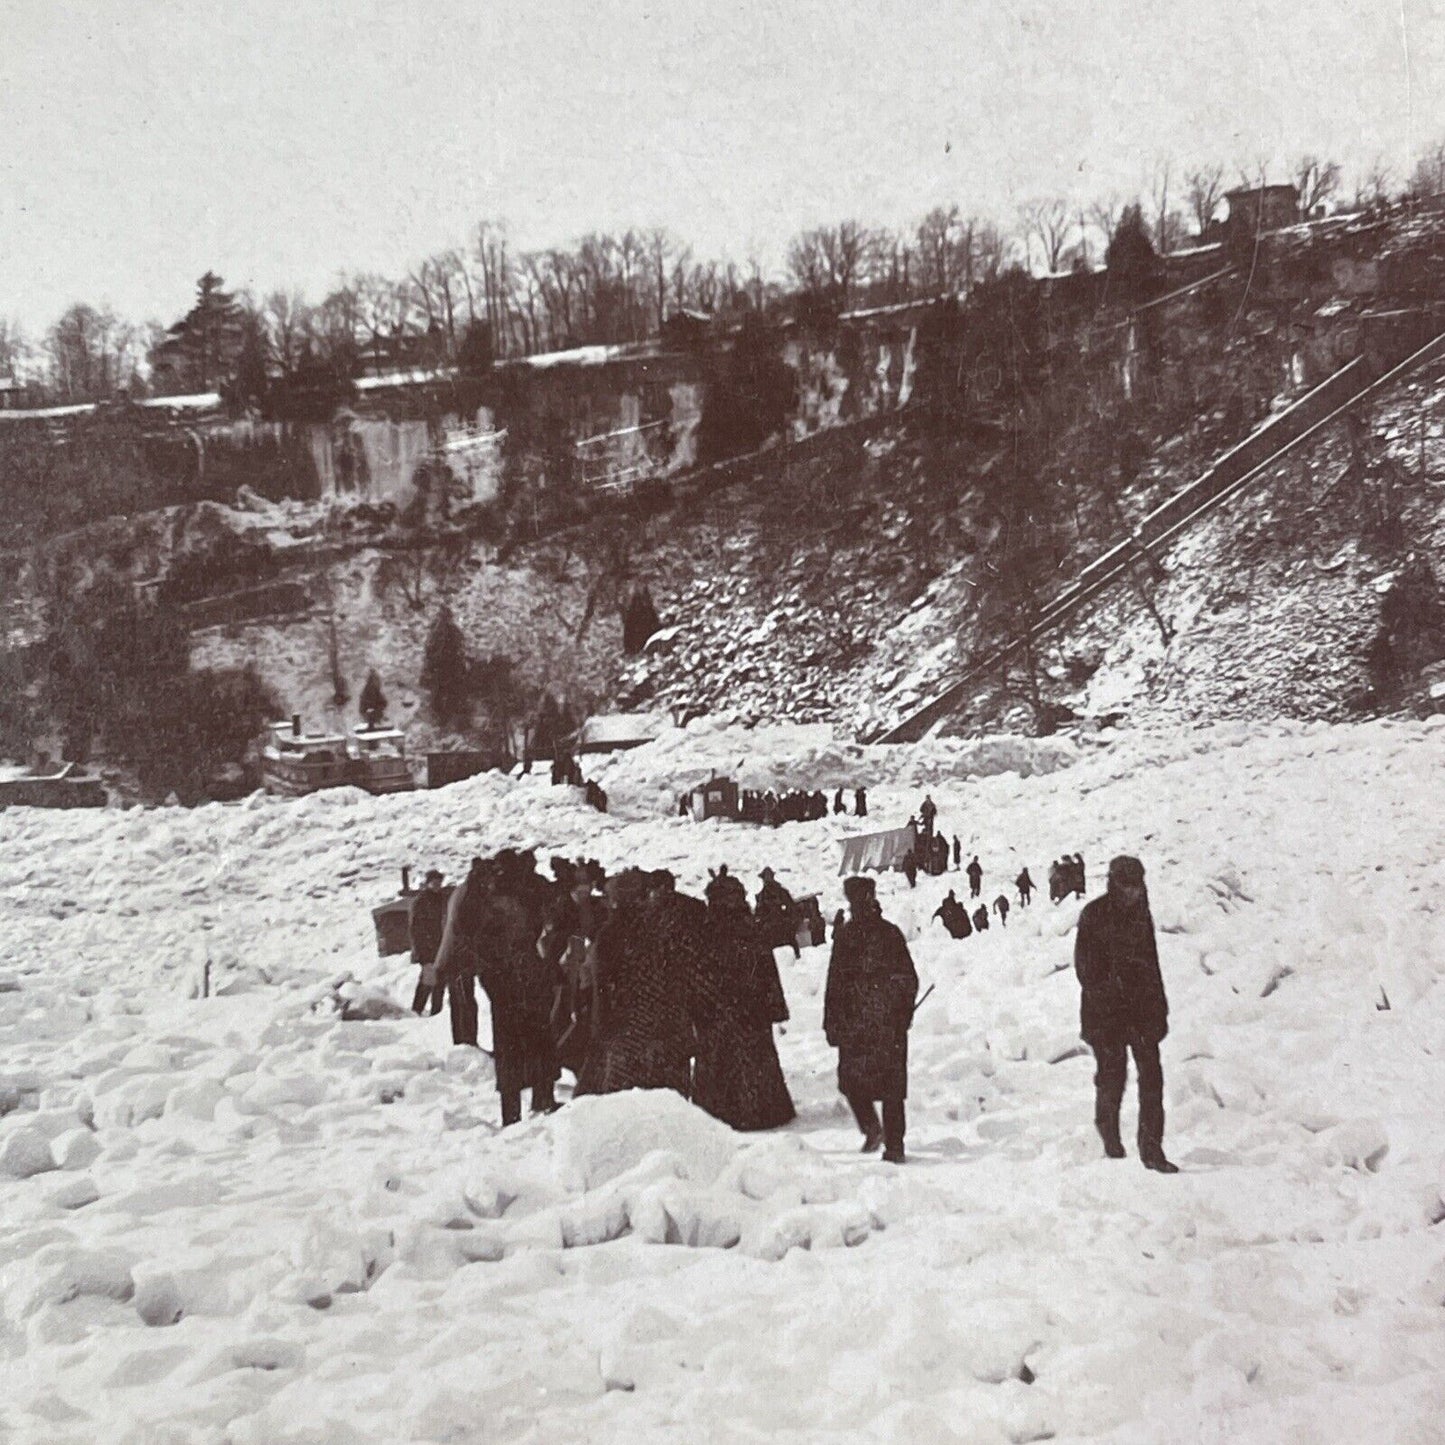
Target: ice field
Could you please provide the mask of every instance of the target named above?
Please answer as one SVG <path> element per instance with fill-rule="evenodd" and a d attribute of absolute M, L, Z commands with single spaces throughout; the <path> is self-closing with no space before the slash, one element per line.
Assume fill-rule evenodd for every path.
<path fill-rule="evenodd" d="M 1428 1445 L 1445 1429 L 1445 726 L 1234 726 L 1118 737 L 1095 745 L 1008 740 L 863 750 L 808 729 L 692 730 L 588 768 L 612 796 L 607 817 L 545 778 L 485 776 L 435 792 L 376 799 L 349 791 L 204 808 L 0 813 L 0 1439 L 61 1445 L 348 1445 L 352 1442 L 612 1441 L 1227 1442 Z M 904 927 L 926 988 L 912 1038 L 907 1165 L 862 1156 L 819 1025 L 827 946 L 779 958 L 792 1016 L 778 1047 L 800 1117 L 775 1135 L 739 1136 L 668 1093 L 589 1098 L 501 1135 L 487 1057 L 450 1046 L 446 1017 L 412 1018 L 410 963 L 377 957 L 369 909 L 394 893 L 401 863 L 462 873 L 470 856 L 508 845 L 673 870 L 691 893 L 721 861 L 749 882 L 769 863 L 789 890 L 840 906 L 839 837 L 904 823 L 928 789 L 943 831 L 980 855 L 989 900 L 1027 863 L 1045 894 L 985 934 L 955 943 L 929 915 L 962 874 L 879 883 L 885 914 Z M 1092 897 L 1117 851 L 1145 861 L 1172 1015 L 1164 1057 L 1171 1179 L 1146 1172 L 1133 1156 L 1133 1083 L 1125 1103 L 1126 1161 L 1105 1161 L 1091 1123 L 1092 1062 L 1080 1042 L 1071 937 L 1079 903 L 1048 904 L 1048 863 L 1066 850 L 1085 854 Z M 718 768 L 764 784 L 869 787 L 870 815 L 766 829 L 674 818 L 676 793 Z"/>

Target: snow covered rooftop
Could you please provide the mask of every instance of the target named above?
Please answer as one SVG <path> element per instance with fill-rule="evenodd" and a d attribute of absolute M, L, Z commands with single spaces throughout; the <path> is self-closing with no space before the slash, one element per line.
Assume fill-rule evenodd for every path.
<path fill-rule="evenodd" d="M 655 740 L 663 726 L 662 720 L 646 714 L 612 714 L 588 718 L 578 735 L 578 750 L 634 747 Z"/>

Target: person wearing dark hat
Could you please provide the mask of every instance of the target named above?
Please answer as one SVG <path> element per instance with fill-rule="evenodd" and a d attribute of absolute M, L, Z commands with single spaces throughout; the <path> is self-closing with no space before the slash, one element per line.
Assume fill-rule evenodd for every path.
<path fill-rule="evenodd" d="M 907 1040 L 919 982 L 902 931 L 882 917 L 873 880 L 854 875 L 843 882 L 851 916 L 835 934 L 825 990 L 824 1028 L 828 1043 L 839 1050 L 838 1082 L 864 1137 L 863 1152 L 874 1152 L 882 1144 L 886 1162 L 904 1163 L 905 1103 L 907 1088 Z M 882 1125 L 875 1105 L 882 1103 Z"/>
<path fill-rule="evenodd" d="M 476 1006 L 470 978 L 479 979 L 490 1003 L 496 1088 L 500 1097 L 503 1128 L 520 1121 L 522 1090 L 529 1090 L 534 1114 L 557 1109 L 554 1088 L 558 1073 L 553 1017 L 563 980 L 559 967 L 536 948 L 539 929 L 533 928 L 526 906 L 510 888 L 524 879 L 535 858 L 528 852 L 503 863 L 477 859 L 450 904 L 440 959 L 449 976 L 465 978 L 467 993 L 471 995 L 470 1037 L 455 1041 L 476 1043 Z"/>
<path fill-rule="evenodd" d="M 766 866 L 760 873 L 762 884 L 755 901 L 754 914 L 765 942 L 770 949 L 786 946 L 792 948 L 795 958 L 800 958 L 801 954 L 796 935 L 796 904 L 791 894 L 777 881 L 773 870 Z"/>
<path fill-rule="evenodd" d="M 918 815 L 922 825 L 924 837 L 929 839 L 933 837 L 937 808 L 930 795 L 926 795 L 920 807 Z"/>
<path fill-rule="evenodd" d="M 413 1012 L 420 1015 L 427 1011 L 429 1003 L 431 1015 L 440 1013 L 447 988 L 438 979 L 436 963 L 446 920 L 447 899 L 442 890 L 444 876 L 437 868 L 426 872 L 423 888 L 412 897 L 409 916 L 412 962 L 421 968 L 412 1003 Z"/>
<path fill-rule="evenodd" d="M 756 1130 L 780 1127 L 794 1118 L 794 1107 L 781 1070 L 772 1031 L 775 1024 L 785 1022 L 789 1016 L 774 955 L 767 946 L 752 915 L 742 881 L 724 872 L 715 873 L 707 886 L 706 926 L 698 951 L 691 1006 L 696 1030 L 696 1058 L 693 1076 L 692 1102 L 737 1130 Z"/>
<path fill-rule="evenodd" d="M 1128 1054 L 1132 1051 L 1139 1081 L 1138 1147 L 1144 1167 L 1167 1175 L 1179 1172 L 1163 1153 L 1164 1114 L 1162 1068 L 1158 1048 L 1168 1031 L 1168 1010 L 1142 863 L 1135 857 L 1117 856 L 1109 864 L 1106 894 L 1087 903 L 1080 914 L 1075 947 L 1075 969 L 1081 985 L 1081 1035 L 1095 1053 L 1095 1122 L 1108 1158 L 1125 1157 L 1120 1131 L 1120 1109 L 1127 1082 Z"/>

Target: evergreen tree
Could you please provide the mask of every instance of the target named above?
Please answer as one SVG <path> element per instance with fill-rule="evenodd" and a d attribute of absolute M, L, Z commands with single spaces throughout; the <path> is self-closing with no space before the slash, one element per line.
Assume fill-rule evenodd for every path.
<path fill-rule="evenodd" d="M 171 326 L 152 356 L 154 369 L 171 387 L 184 391 L 204 392 L 217 389 L 234 375 L 244 350 L 246 335 L 243 311 L 232 293 L 225 290 L 221 276 L 208 270 L 197 282 L 196 301 L 185 317 Z"/>
<path fill-rule="evenodd" d="M 420 683 L 429 696 L 433 717 L 444 725 L 456 725 L 467 720 L 470 699 L 470 670 L 465 639 L 449 607 L 443 606 L 438 613 L 427 637 Z"/>
<path fill-rule="evenodd" d="M 359 701 L 359 712 L 368 727 L 373 729 L 380 726 L 385 715 L 388 703 L 377 671 L 373 668 L 368 674 Z"/>
<path fill-rule="evenodd" d="M 1125 206 L 1107 249 L 1106 264 L 1110 285 L 1123 300 L 1136 302 L 1148 299 L 1155 293 L 1161 281 L 1162 267 L 1146 226 L 1140 204 Z"/>

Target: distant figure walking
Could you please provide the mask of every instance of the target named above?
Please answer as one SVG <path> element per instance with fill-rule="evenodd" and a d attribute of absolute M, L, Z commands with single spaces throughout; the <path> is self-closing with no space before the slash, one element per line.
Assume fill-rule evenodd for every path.
<path fill-rule="evenodd" d="M 915 849 L 910 849 L 904 857 L 902 867 L 910 888 L 915 888 L 918 870 L 918 861 Z"/>
<path fill-rule="evenodd" d="M 1080 852 L 1071 856 L 1072 876 L 1075 895 L 1079 897 L 1085 896 L 1086 890 L 1086 874 L 1084 858 Z"/>
<path fill-rule="evenodd" d="M 835 815 L 846 813 L 846 807 L 843 790 L 840 786 L 835 793 L 833 801 L 833 811 Z"/>
<path fill-rule="evenodd" d="M 1120 1131 L 1120 1109 L 1127 1082 L 1129 1051 L 1133 1053 L 1139 1080 L 1138 1147 L 1145 1168 L 1168 1175 L 1179 1172 L 1163 1153 L 1164 1112 L 1162 1068 L 1158 1048 L 1168 1031 L 1168 1010 L 1142 864 L 1136 857 L 1120 856 L 1110 861 L 1106 894 L 1086 904 L 1080 915 L 1075 946 L 1075 969 L 1081 985 L 1081 1035 L 1095 1053 L 1095 1123 L 1109 1158 L 1125 1157 Z"/>
<path fill-rule="evenodd" d="M 952 845 L 952 855 L 953 869 L 956 871 L 960 870 L 962 865 L 962 848 L 960 838 L 954 837 Z"/>
<path fill-rule="evenodd" d="M 1015 885 L 1018 893 L 1020 907 L 1029 907 L 1034 889 L 1034 885 L 1027 867 L 1024 867 L 1015 880 Z"/>
<path fill-rule="evenodd" d="M 864 817 L 868 814 L 866 789 L 859 787 L 854 791 L 855 811 L 855 816 Z"/>
<path fill-rule="evenodd" d="M 981 884 L 983 873 L 978 857 L 974 855 L 966 871 L 970 886 L 970 897 L 975 898 L 981 896 Z"/>
<path fill-rule="evenodd" d="M 945 898 L 932 916 L 941 920 L 949 934 L 956 939 L 970 937 L 973 931 L 967 909 L 956 897 L 954 891 L 950 890 Z"/>
<path fill-rule="evenodd" d="M 883 1146 L 883 1158 L 890 1163 L 903 1163 L 906 1122 L 907 1044 L 918 986 L 917 974 L 901 930 L 883 918 L 872 879 L 854 876 L 843 881 L 851 916 L 834 941 L 825 990 L 824 1028 L 828 1043 L 839 1050 L 838 1087 L 848 1101 L 863 1137 L 863 1152 L 870 1153 Z M 882 1125 L 875 1105 L 882 1103 Z"/>
<path fill-rule="evenodd" d="M 1000 921 L 1000 925 L 1006 927 L 1008 915 L 1010 910 L 1010 901 L 1006 895 L 1000 894 L 994 901 L 993 908 Z"/>
<path fill-rule="evenodd" d="M 766 866 L 760 873 L 762 884 L 755 901 L 754 915 L 765 944 L 771 949 L 783 946 L 791 947 L 797 959 L 801 954 L 796 935 L 796 904 L 791 894 L 777 881 L 773 870 Z"/>

